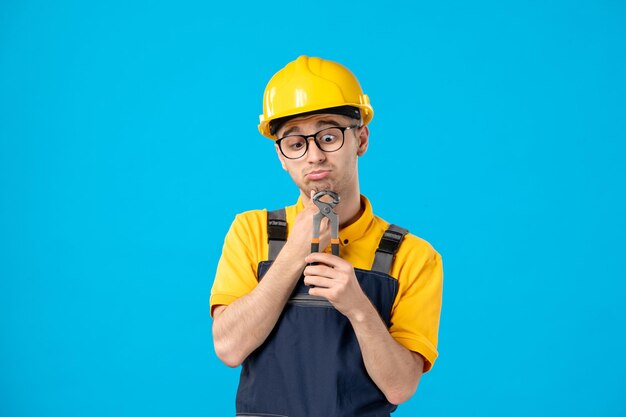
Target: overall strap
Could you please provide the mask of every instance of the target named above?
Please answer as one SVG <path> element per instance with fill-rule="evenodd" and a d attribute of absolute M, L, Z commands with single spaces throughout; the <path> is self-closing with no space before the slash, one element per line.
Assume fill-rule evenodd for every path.
<path fill-rule="evenodd" d="M 404 236 L 408 233 L 408 230 L 395 225 L 390 225 L 384 233 L 381 239 L 377 251 L 376 249 L 375 257 L 372 268 L 372 271 L 383 272 L 381 273 L 389 274 L 393 263 L 394 256 L 398 249 Z"/>
<path fill-rule="evenodd" d="M 269 245 L 268 256 L 268 260 L 272 261 L 275 260 L 278 254 L 284 245 L 287 239 L 287 225 L 285 208 L 268 212 L 267 221 L 268 241 Z"/>

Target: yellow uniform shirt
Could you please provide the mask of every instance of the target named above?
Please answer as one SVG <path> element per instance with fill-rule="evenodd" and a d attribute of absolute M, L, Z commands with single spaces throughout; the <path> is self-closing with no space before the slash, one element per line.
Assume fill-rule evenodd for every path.
<path fill-rule="evenodd" d="M 426 359 L 424 371 L 429 371 L 437 357 L 438 329 L 442 298 L 442 266 L 441 257 L 428 242 L 409 233 L 402 242 L 394 260 L 390 275 L 398 281 L 398 292 L 391 313 L 390 334 L 396 341 L 410 350 L 421 354 Z M 268 259 L 267 210 L 254 210 L 237 215 L 226 236 L 210 298 L 211 315 L 215 306 L 229 304 L 253 290 L 257 284 L 257 267 L 260 262 Z M 369 200 L 361 195 L 361 200 L 364 211 L 357 221 L 339 230 L 341 257 L 357 268 L 368 270 L 372 267 L 376 250 L 381 238 L 389 223 L 374 215 Z M 297 214 L 305 207 L 299 198 L 297 204 L 285 208 L 288 234 Z"/>

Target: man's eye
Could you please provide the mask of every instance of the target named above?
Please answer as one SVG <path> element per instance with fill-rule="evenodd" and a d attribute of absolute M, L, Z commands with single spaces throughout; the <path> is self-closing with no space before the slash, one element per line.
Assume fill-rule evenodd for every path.
<path fill-rule="evenodd" d="M 293 142 L 288 144 L 288 146 L 290 149 L 297 150 L 302 149 L 304 146 L 304 142 L 300 141 L 295 141 Z"/>
<path fill-rule="evenodd" d="M 324 134 L 320 140 L 320 141 L 326 143 L 332 143 L 336 140 L 336 136 L 329 134 Z"/>

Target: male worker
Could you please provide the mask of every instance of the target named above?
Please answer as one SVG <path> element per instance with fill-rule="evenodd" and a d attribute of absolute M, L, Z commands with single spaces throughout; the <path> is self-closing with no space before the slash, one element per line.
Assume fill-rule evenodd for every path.
<path fill-rule="evenodd" d="M 237 215 L 226 237 L 210 299 L 215 350 L 221 360 L 231 368 L 243 364 L 236 402 L 237 416 L 340 417 L 386 417 L 415 392 L 422 373 L 429 370 L 437 357 L 437 337 L 442 293 L 442 266 L 440 256 L 427 242 L 375 216 L 370 203 L 359 191 L 358 160 L 368 149 L 369 131 L 367 125 L 373 117 L 373 110 L 354 75 L 339 63 L 301 56 L 274 75 L 266 87 L 259 131 L 273 141 L 279 161 L 300 190 L 297 204 L 275 211 L 256 210 Z M 340 257 L 327 252 L 311 253 L 311 241 L 314 215 L 320 212 L 311 199 L 319 191 L 332 191 L 339 195 L 340 201 L 334 209 L 339 219 Z M 326 248 L 330 239 L 328 223 L 323 221 L 320 248 Z M 384 166 L 383 171 L 390 180 L 394 180 L 392 167 Z"/>

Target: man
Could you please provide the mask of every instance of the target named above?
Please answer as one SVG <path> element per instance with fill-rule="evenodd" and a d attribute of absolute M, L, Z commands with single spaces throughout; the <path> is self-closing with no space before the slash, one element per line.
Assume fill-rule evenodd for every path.
<path fill-rule="evenodd" d="M 346 68 L 334 62 L 302 56 L 274 75 L 265 89 L 264 110 L 259 127 L 261 133 L 274 141 L 278 159 L 300 190 L 298 203 L 278 211 L 254 210 L 237 216 L 226 237 L 210 299 L 215 350 L 221 360 L 231 368 L 243 364 L 236 403 L 238 416 L 338 417 L 355 416 L 387 416 L 415 392 L 422 374 L 430 369 L 435 360 L 442 288 L 442 267 L 440 255 L 425 241 L 375 216 L 369 202 L 359 191 L 358 160 L 368 149 L 369 131 L 367 125 L 373 116 L 373 110 L 354 75 Z M 328 250 L 311 254 L 312 218 L 319 211 L 311 199 L 318 191 L 334 191 L 341 197 L 335 209 L 339 219 L 340 257 L 328 253 L 330 234 L 327 222 L 323 222 L 319 247 Z"/>

